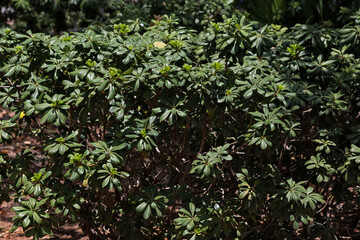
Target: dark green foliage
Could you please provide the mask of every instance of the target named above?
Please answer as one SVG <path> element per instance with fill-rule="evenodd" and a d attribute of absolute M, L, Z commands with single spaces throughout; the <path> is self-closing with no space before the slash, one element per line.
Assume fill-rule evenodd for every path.
<path fill-rule="evenodd" d="M 66 31 L 85 31 L 88 26 L 97 27 L 111 26 L 120 22 L 132 25 L 132 29 L 138 32 L 143 30 L 153 19 L 158 20 L 164 15 L 176 14 L 180 25 L 193 29 L 202 30 L 211 22 L 222 21 L 222 15 L 230 16 L 238 11 L 250 13 L 252 18 L 264 24 L 276 23 L 289 27 L 299 23 L 325 23 L 329 25 L 342 26 L 352 21 L 352 16 L 360 6 L 360 0 L 274 0 L 199 0 L 195 1 L 187 0 L 60 0 L 3 0 L 0 4 L 1 11 L 0 20 L 0 26 L 6 26 L 23 33 L 29 30 L 33 32 L 43 32 L 49 34 L 56 35 Z"/>
<path fill-rule="evenodd" d="M 351 21 L 350 17 L 360 6 L 360 0 L 354 0 L 350 1 L 346 0 L 271 0 L 243 0 L 241 6 L 258 20 L 264 23 L 276 23 L 288 26 L 292 26 L 298 23 L 312 23 L 327 22 L 327 24 L 342 25 Z"/>
<path fill-rule="evenodd" d="M 181 24 L 192 28 L 201 29 L 207 24 L 212 21 L 220 21 L 223 15 L 230 15 L 234 12 L 235 0 L 200 0 L 196 1 L 182 0 L 80 0 L 3 0 L 0 4 L 0 11 L 3 6 L 3 12 L 0 16 L 0 26 L 10 26 L 18 32 L 25 32 L 28 30 L 35 32 L 44 32 L 50 34 L 59 34 L 64 31 L 84 31 L 88 26 L 109 25 L 120 22 L 134 23 L 132 28 L 138 31 L 143 28 L 142 26 L 149 23 L 154 17 L 160 19 L 163 14 L 176 14 Z"/>
<path fill-rule="evenodd" d="M 185 28 L 175 15 L 165 15 L 147 28 L 135 21 L 128 24 L 115 24 L 112 31 L 88 29 L 83 33 L 68 33 L 58 36 L 31 33 L 21 34 L 8 29 L 0 30 L 0 69 L 1 75 L 0 102 L 2 107 L 15 112 L 15 117 L 0 122 L 0 143 L 14 143 L 17 136 L 30 136 L 40 144 L 23 150 L 13 159 L 3 152 L 0 159 L 0 202 L 8 200 L 11 192 L 19 206 L 12 208 L 16 213 L 13 230 L 21 226 L 27 235 L 38 239 L 66 222 L 77 222 L 92 239 L 147 239 L 278 239 L 317 238 L 334 239 L 338 236 L 356 236 L 359 229 L 360 135 L 359 115 L 360 75 L 360 56 L 359 15 L 354 16 L 355 21 L 341 28 L 298 24 L 289 29 L 276 25 L 261 26 L 238 13 L 219 21 L 204 21 L 199 29 Z"/>

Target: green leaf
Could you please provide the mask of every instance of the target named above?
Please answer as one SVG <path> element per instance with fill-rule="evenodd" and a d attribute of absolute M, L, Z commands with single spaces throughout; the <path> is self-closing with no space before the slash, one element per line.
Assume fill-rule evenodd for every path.
<path fill-rule="evenodd" d="M 184 112 L 179 110 L 177 110 L 177 114 L 182 118 L 186 117 L 188 115 Z"/>
<path fill-rule="evenodd" d="M 195 206 L 191 201 L 189 204 L 189 207 L 191 215 L 194 215 L 195 213 Z"/>
<path fill-rule="evenodd" d="M 316 179 L 318 183 L 321 183 L 324 179 L 322 175 L 321 174 L 317 176 L 317 179 Z"/>
<path fill-rule="evenodd" d="M 42 220 L 40 216 L 35 212 L 33 212 L 33 219 L 39 224 L 43 223 L 42 222 Z"/>
<path fill-rule="evenodd" d="M 125 143 L 123 143 L 119 145 L 114 147 L 113 150 L 114 151 L 118 151 L 123 149 L 126 148 L 127 144 Z"/>
<path fill-rule="evenodd" d="M 170 110 L 166 110 L 160 117 L 160 122 L 161 122 L 168 118 L 168 117 L 171 112 Z"/>
<path fill-rule="evenodd" d="M 30 225 L 31 221 L 29 216 L 27 216 L 22 222 L 23 229 L 24 228 L 26 228 Z"/>
<path fill-rule="evenodd" d="M 248 89 L 244 94 L 243 96 L 245 99 L 249 99 L 252 95 L 253 94 L 253 90 L 252 89 Z"/>
<path fill-rule="evenodd" d="M 151 209 L 150 205 L 147 205 L 143 214 L 143 218 L 146 219 L 148 219 L 150 217 L 151 213 Z"/>
<path fill-rule="evenodd" d="M 115 96 L 116 93 L 115 88 L 112 84 L 110 84 L 109 91 L 108 97 L 107 95 L 108 100 L 112 100 Z"/>
<path fill-rule="evenodd" d="M 148 204 L 145 202 L 143 202 L 136 207 L 136 212 L 139 212 L 137 213 L 142 212 L 143 212 L 145 208 Z"/>
<path fill-rule="evenodd" d="M 78 204 L 77 203 L 73 204 L 73 206 L 75 209 L 80 210 L 81 208 L 82 207 Z"/>
<path fill-rule="evenodd" d="M 74 181 L 78 179 L 80 176 L 78 172 L 74 171 L 73 170 L 70 177 L 70 181 Z"/>
<path fill-rule="evenodd" d="M 64 144 L 60 144 L 59 148 L 59 152 L 61 155 L 65 155 L 64 154 L 66 151 L 66 146 Z"/>
<path fill-rule="evenodd" d="M 51 104 L 47 103 L 43 103 L 41 104 L 37 104 L 36 103 L 35 108 L 37 111 L 41 111 L 50 107 L 51 107 Z"/>
<path fill-rule="evenodd" d="M 108 82 L 107 81 L 103 81 L 98 88 L 98 91 L 101 91 L 99 92 L 103 91 L 108 84 Z"/>
<path fill-rule="evenodd" d="M 34 196 L 37 197 L 43 192 L 41 192 L 41 188 L 40 184 L 36 184 L 38 185 L 35 185 L 34 192 Z"/>
<path fill-rule="evenodd" d="M 109 184 L 111 177 L 112 176 L 109 176 L 105 178 L 102 183 L 102 188 L 104 188 Z"/>
<path fill-rule="evenodd" d="M 4 76 L 5 77 L 11 77 L 15 72 L 16 67 L 14 66 L 10 68 Z"/>
<path fill-rule="evenodd" d="M 260 148 L 264 150 L 267 148 L 267 144 L 265 140 L 263 138 L 260 143 Z"/>
<path fill-rule="evenodd" d="M 299 229 L 300 225 L 299 222 L 295 221 L 293 223 L 293 227 L 295 230 Z"/>
<path fill-rule="evenodd" d="M 24 207 L 20 206 L 15 206 L 10 209 L 15 212 L 25 211 L 26 209 Z"/>

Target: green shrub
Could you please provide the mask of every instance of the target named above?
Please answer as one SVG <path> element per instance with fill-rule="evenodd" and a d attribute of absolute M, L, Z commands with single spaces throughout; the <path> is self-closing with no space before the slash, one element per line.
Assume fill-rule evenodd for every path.
<path fill-rule="evenodd" d="M 219 22 L 210 21 L 201 32 L 178 25 L 179 20 L 173 16 L 164 16 L 140 34 L 135 25 L 117 24 L 112 31 L 96 31 L 89 29 L 85 32 L 51 36 L 29 32 L 23 35 L 7 29 L 0 31 L 0 68 L 1 74 L 0 105 L 15 113 L 14 118 L 0 121 L 0 143 L 5 144 L 15 143 L 18 137 L 28 136 L 38 142 L 32 147 L 21 147 L 21 152 L 13 159 L 3 152 L 0 159 L 0 202 L 9 200 L 10 193 L 19 205 L 15 207 L 14 229 L 21 226 L 27 235 L 36 239 L 52 233 L 52 229 L 69 222 L 79 223 L 85 233 L 92 239 L 235 239 L 334 238 L 346 234 L 355 234 L 358 227 L 360 156 L 359 93 L 360 53 L 359 22 L 353 23 L 338 30 L 312 25 L 296 25 L 291 30 L 275 25 L 260 27 L 240 14 Z"/>
<path fill-rule="evenodd" d="M 351 16 L 360 6 L 360 0 L 354 0 L 350 1 L 342 0 L 337 1 L 329 0 L 255 0 L 257 1 L 249 0 L 242 0 L 240 5 L 255 18 L 263 23 L 280 23 L 290 27 L 298 23 L 320 23 L 327 22 L 327 24 L 333 24 L 336 26 L 341 26 L 351 21 Z"/>
<path fill-rule="evenodd" d="M 160 18 L 165 14 L 176 14 L 182 25 L 197 29 L 201 29 L 211 21 L 217 21 L 222 20 L 222 15 L 230 16 L 234 12 L 235 0 L 199 0 L 195 1 L 183 0 L 92 0 L 64 0 L 60 1 L 54 0 L 45 0 L 41 1 L 27 0 L 3 0 L 0 4 L 0 10 L 2 10 L 0 17 L 0 26 L 11 26 L 13 30 L 24 33 L 29 30 L 36 32 L 41 32 L 49 34 L 59 34 L 64 31 L 84 31 L 89 26 L 107 25 L 119 22 L 143 24 L 147 24 L 155 17 Z"/>

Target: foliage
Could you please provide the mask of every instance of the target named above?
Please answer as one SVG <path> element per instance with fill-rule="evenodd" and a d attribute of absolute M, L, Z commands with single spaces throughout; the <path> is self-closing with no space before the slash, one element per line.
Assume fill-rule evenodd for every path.
<path fill-rule="evenodd" d="M 280 23 L 287 26 L 292 26 L 298 23 L 311 23 L 328 22 L 328 24 L 342 25 L 351 21 L 350 17 L 360 6 L 360 1 L 358 0 L 349 1 L 343 0 L 336 1 L 330 0 L 259 0 L 255 1 L 249 0 L 244 0 L 242 6 L 245 9 L 258 20 L 264 23 Z"/>
<path fill-rule="evenodd" d="M 276 25 L 260 26 L 242 14 L 237 13 L 220 21 L 203 22 L 203 29 L 185 28 L 175 15 L 165 15 L 148 27 L 138 30 L 136 22 L 115 24 L 111 31 L 88 28 L 84 33 L 66 33 L 58 37 L 28 31 L 25 35 L 8 29 L 0 30 L 0 70 L 1 74 L 0 105 L 16 114 L 10 119 L 0 121 L 0 140 L 2 144 L 14 143 L 20 135 L 34 138 L 38 144 L 25 148 L 13 159 L 4 151 L 0 159 L 0 202 L 12 200 L 20 204 L 12 209 L 16 214 L 12 231 L 21 226 L 27 235 L 36 239 L 52 233 L 52 229 L 69 222 L 77 222 L 91 239 L 231 239 L 278 239 L 315 238 L 334 239 L 341 235 L 355 235 L 358 230 L 360 141 L 359 108 L 360 44 L 358 15 L 354 16 L 355 21 L 341 28 L 298 24 L 289 29 Z"/>
<path fill-rule="evenodd" d="M 250 13 L 251 18 L 267 24 L 275 23 L 290 27 L 298 23 L 324 23 L 342 26 L 352 21 L 352 17 L 360 6 L 360 0 L 340 0 L 336 1 L 330 0 L 214 0 L 199 0 L 195 1 L 185 0 L 60 0 L 3 0 L 0 5 L 1 12 L 0 19 L 0 26 L 10 26 L 13 30 L 24 33 L 28 30 L 35 32 L 42 32 L 54 35 L 67 31 L 85 31 L 88 26 L 113 26 L 113 24 L 124 23 L 131 25 L 130 30 L 142 31 L 151 24 L 151 20 L 160 20 L 163 15 L 175 14 L 180 25 L 199 30 L 203 30 L 211 22 L 223 21 L 222 16 L 230 16 L 236 12 L 245 11 Z"/>
<path fill-rule="evenodd" d="M 155 17 L 159 20 L 163 14 L 176 14 L 180 23 L 184 26 L 200 29 L 205 25 L 212 21 L 217 21 L 221 20 L 222 15 L 230 15 L 235 9 L 235 4 L 234 0 L 200 0 L 196 1 L 182 0 L 60 0 L 3 0 L 0 5 L 2 13 L 0 16 L 0 25 L 10 26 L 18 32 L 25 32 L 29 30 L 51 34 L 58 34 L 64 31 L 84 31 L 89 25 L 96 26 L 113 25 L 114 23 L 125 22 L 132 25 L 131 30 L 139 31 L 143 29 L 145 24 L 147 27 L 151 20 Z"/>

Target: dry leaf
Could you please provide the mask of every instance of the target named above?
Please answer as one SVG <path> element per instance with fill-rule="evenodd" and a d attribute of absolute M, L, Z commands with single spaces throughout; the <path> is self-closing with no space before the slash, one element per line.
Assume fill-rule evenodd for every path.
<path fill-rule="evenodd" d="M 154 46 L 161 49 L 166 47 L 168 45 L 163 42 L 159 41 L 156 42 L 154 42 Z"/>

